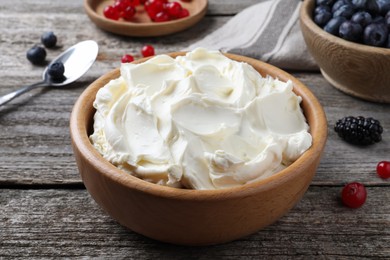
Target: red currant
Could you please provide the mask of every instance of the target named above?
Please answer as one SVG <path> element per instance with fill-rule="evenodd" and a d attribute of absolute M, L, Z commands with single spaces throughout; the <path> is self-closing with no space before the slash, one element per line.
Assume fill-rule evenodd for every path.
<path fill-rule="evenodd" d="M 122 18 L 126 20 L 130 20 L 135 16 L 136 12 L 136 10 L 134 6 L 127 6 L 123 11 L 121 17 L 122 15 Z"/>
<path fill-rule="evenodd" d="M 157 13 L 162 12 L 164 9 L 164 1 L 162 0 L 149 0 L 145 2 L 145 9 L 151 19 L 154 20 Z"/>
<path fill-rule="evenodd" d="M 141 52 L 143 57 L 147 57 L 152 56 L 155 54 L 155 50 L 154 50 L 153 46 L 149 45 L 146 45 L 142 47 Z"/>
<path fill-rule="evenodd" d="M 168 14 L 164 11 L 157 13 L 156 16 L 155 16 L 153 21 L 158 22 L 165 22 L 170 20 L 170 18 Z"/>
<path fill-rule="evenodd" d="M 178 17 L 179 18 L 184 18 L 189 16 L 190 14 L 188 10 L 189 9 L 183 8 L 182 9 Z"/>
<path fill-rule="evenodd" d="M 362 206 L 365 202 L 366 201 L 367 193 L 365 187 L 361 183 L 355 182 L 354 182 L 347 184 L 343 189 L 341 194 L 342 198 L 342 202 L 348 207 L 353 208 L 358 208 Z"/>
<path fill-rule="evenodd" d="M 106 7 L 105 6 L 103 13 L 106 18 L 114 20 L 118 20 L 120 17 L 120 13 L 118 9 L 111 5 Z"/>
<path fill-rule="evenodd" d="M 113 6 L 120 12 L 122 12 L 128 7 L 130 2 L 128 1 L 130 0 L 116 0 Z"/>
<path fill-rule="evenodd" d="M 137 6 L 141 4 L 141 1 L 139 0 L 129 0 L 131 6 Z"/>
<path fill-rule="evenodd" d="M 127 54 L 123 56 L 122 55 L 121 62 L 124 63 L 129 63 L 133 61 L 134 61 L 134 57 L 131 55 Z"/>
<path fill-rule="evenodd" d="M 376 169 L 377 173 L 380 177 L 385 179 L 390 178 L 390 161 L 383 161 L 379 162 Z"/>
<path fill-rule="evenodd" d="M 177 18 L 181 14 L 182 8 L 181 4 L 177 2 L 170 2 L 165 5 L 166 12 L 167 10 L 168 15 L 174 18 Z"/>

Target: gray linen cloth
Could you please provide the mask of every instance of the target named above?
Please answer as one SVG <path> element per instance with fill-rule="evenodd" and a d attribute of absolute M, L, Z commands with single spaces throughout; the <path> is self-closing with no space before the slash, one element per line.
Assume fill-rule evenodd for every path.
<path fill-rule="evenodd" d="M 268 0 L 251 6 L 241 11 L 221 27 L 201 40 L 192 44 L 188 49 L 191 50 L 197 47 L 204 47 L 210 49 L 217 49 L 223 51 L 242 55 L 258 59 L 284 69 L 299 70 L 319 70 L 314 60 L 308 52 L 300 29 L 299 20 L 299 12 L 301 5 L 301 0 Z"/>

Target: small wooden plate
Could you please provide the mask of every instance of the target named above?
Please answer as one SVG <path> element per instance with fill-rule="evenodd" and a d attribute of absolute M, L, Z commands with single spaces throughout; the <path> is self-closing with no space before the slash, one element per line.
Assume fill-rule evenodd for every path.
<path fill-rule="evenodd" d="M 190 16 L 185 18 L 160 23 L 152 22 L 145 11 L 143 6 L 137 7 L 137 13 L 135 16 L 133 22 L 125 21 L 121 19 L 117 21 L 105 18 L 103 14 L 103 9 L 107 6 L 113 4 L 114 0 L 84 0 L 84 7 L 87 14 L 91 20 L 93 22 L 102 29 L 110 32 L 122 35 L 139 37 L 158 36 L 167 35 L 184 30 L 192 26 L 201 20 L 204 16 L 206 14 L 208 1 L 206 0 L 194 0 L 187 2 L 180 1 L 181 5 L 189 10 Z"/>

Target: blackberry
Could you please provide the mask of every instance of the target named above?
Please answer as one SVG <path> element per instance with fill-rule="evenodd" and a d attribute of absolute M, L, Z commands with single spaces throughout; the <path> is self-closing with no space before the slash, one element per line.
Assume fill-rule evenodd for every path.
<path fill-rule="evenodd" d="M 336 122 L 334 129 L 338 134 L 341 138 L 350 143 L 358 145 L 369 145 L 381 141 L 382 137 L 381 136 L 383 129 L 379 121 L 370 117 L 369 118 L 365 118 L 361 116 L 355 117 L 349 116 L 341 119 Z"/>

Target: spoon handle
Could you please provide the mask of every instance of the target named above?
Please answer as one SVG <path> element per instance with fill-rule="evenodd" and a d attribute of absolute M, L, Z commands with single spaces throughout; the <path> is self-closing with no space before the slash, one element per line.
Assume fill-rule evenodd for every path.
<path fill-rule="evenodd" d="M 47 83 L 44 81 L 23 87 L 17 90 L 5 95 L 0 97 L 0 106 L 1 106 L 7 103 L 17 97 L 24 93 L 25 93 L 33 89 L 38 87 L 47 86 Z"/>

